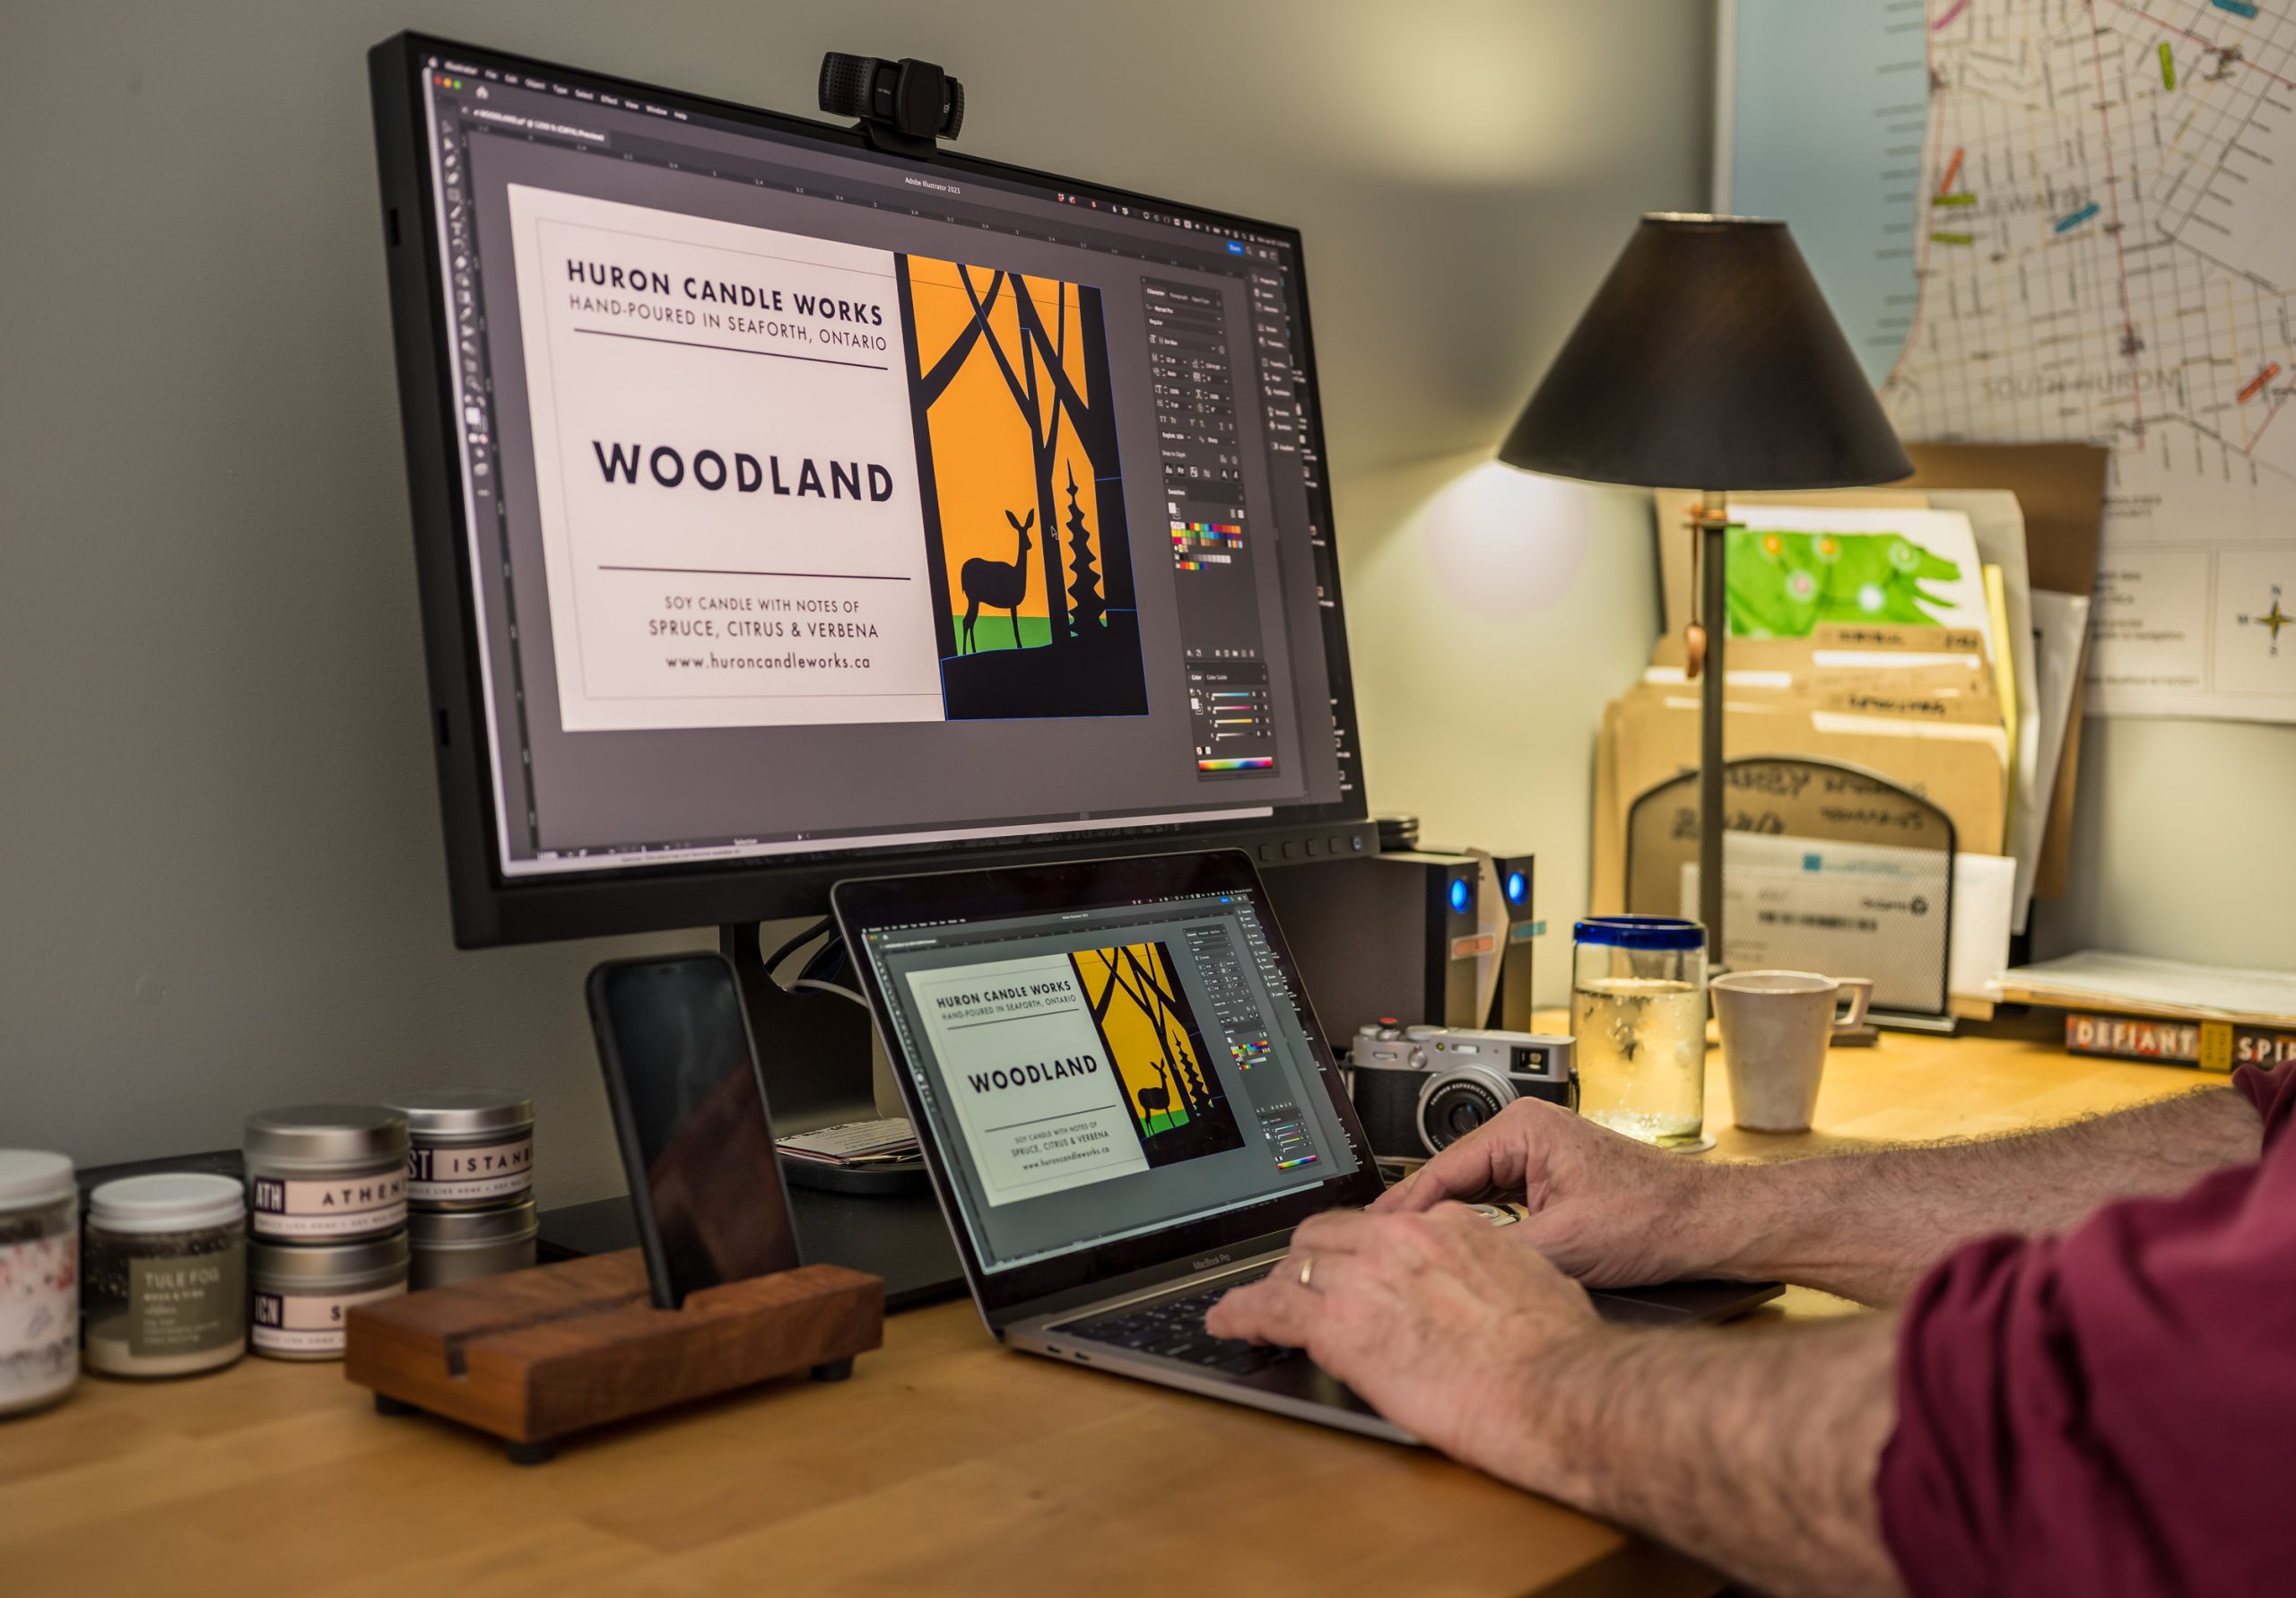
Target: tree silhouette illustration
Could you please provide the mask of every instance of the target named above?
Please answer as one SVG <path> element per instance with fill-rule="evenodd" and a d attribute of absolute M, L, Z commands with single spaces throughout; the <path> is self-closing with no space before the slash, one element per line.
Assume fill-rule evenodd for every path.
<path fill-rule="evenodd" d="M 1064 415 L 1083 404 L 1061 367 L 1065 356 L 1068 283 L 1056 280 L 1057 334 L 1048 338 L 1032 304 L 1028 281 L 1018 274 L 994 273 L 985 293 L 975 286 L 971 268 L 959 263 L 956 274 L 972 308 L 973 321 L 935 367 L 935 376 L 953 359 L 960 365 L 977 343 L 987 346 L 1028 430 L 1040 525 L 1048 533 L 1057 523 L 1053 478 Z M 1041 545 L 1050 642 L 1058 647 L 1071 637 L 1058 539 L 1047 535 Z M 1004 288 L 1009 274 L 1020 338 L 1019 369 L 988 319 L 998 295 Z M 929 376 L 926 384 L 927 402 L 939 392 Z"/>
<path fill-rule="evenodd" d="M 1165 1090 L 1173 1122 L 1194 1121 L 1208 1114 L 1218 1099 L 1199 1063 L 1187 1023 L 1174 996 L 1178 983 L 1162 946 L 1151 943 L 1146 961 L 1131 947 L 1091 951 L 1097 976 L 1105 977 L 1095 994 L 1093 982 L 1085 982 L 1086 1000 L 1095 1020 L 1104 1022 L 1119 993 L 1149 1023 L 1160 1054 L 1145 1061 Z M 1133 1111 L 1144 1126 L 1152 1130 L 1154 1117 L 1143 1108 Z"/>
<path fill-rule="evenodd" d="M 1134 1006 L 1148 1013 L 1148 1003 L 1144 992 L 1125 979 L 1123 968 L 1119 959 L 1120 950 L 1092 951 L 1091 958 L 1100 963 L 1107 979 L 1095 997 L 1087 985 L 1086 996 L 1094 1021 L 1105 1023 L 1117 994 L 1120 990 Z M 1151 1060 L 1148 1064 L 1156 1071 L 1160 1085 L 1165 1091 L 1167 1107 L 1171 1104 L 1172 1078 L 1162 1061 Z M 1152 1132 L 1153 1118 L 1144 1107 L 1128 1101 L 1128 1108 L 1144 1127 Z M 1083 975 L 1080 954 L 1078 969 L 1080 979 Z M 1182 1102 L 1186 1102 L 1186 1086 L 1182 1088 Z"/>
<path fill-rule="evenodd" d="M 1029 430 L 1041 527 L 1057 525 L 1053 466 L 1057 457 L 1063 418 L 1066 417 L 1098 482 L 1114 482 L 1121 472 L 1104 350 L 1093 337 L 1083 338 L 1084 391 L 1081 394 L 1065 368 L 1071 284 L 1055 279 L 1056 325 L 1048 331 L 1025 277 L 994 272 L 985 291 L 975 283 L 970 267 L 956 263 L 957 277 L 970 301 L 973 319 L 923 378 L 923 397 L 928 406 L 978 346 L 985 345 Z M 1046 538 L 1043 548 L 1050 636 L 1056 645 L 1074 638 L 1057 540 Z M 1133 604 L 1129 574 L 1110 562 L 1104 547 L 1107 597 L 1101 600 L 1101 577 L 1094 581 L 1095 621 L 1109 604 L 1127 609 Z M 1009 277 L 1020 346 L 1018 365 L 990 323 L 990 314 Z M 1100 507 L 1100 533 L 1112 536 L 1109 508 Z M 1084 291 L 1077 290 L 1080 314 Z"/>
<path fill-rule="evenodd" d="M 1166 1064 L 1178 1081 L 1193 1118 L 1210 1110 L 1214 1097 L 1196 1063 L 1174 993 L 1178 986 L 1162 946 L 1148 945 L 1156 968 L 1143 961 L 1134 948 L 1126 947 L 1120 951 L 1137 987 L 1126 984 L 1126 992 L 1152 1016 Z"/>
<path fill-rule="evenodd" d="M 1057 396 L 1069 415 L 1074 436 L 1083 450 L 1098 485 L 1117 482 L 1121 471 L 1105 338 L 1101 334 L 1098 295 L 1079 287 L 1076 293 L 1085 381 L 1081 395 L 1057 356 L 1059 345 L 1048 337 L 1032 300 L 1024 294 L 1016 302 L 1017 319 L 1022 331 L 1044 356 L 1055 357 L 1047 367 Z M 1129 612 L 1135 604 L 1121 493 L 1107 494 L 1096 487 L 1097 531 L 1105 604 L 1111 610 Z"/>
<path fill-rule="evenodd" d="M 1069 503 L 1066 522 L 1072 555 L 1071 568 L 1074 579 L 1067 589 L 1074 602 L 1070 613 L 1074 630 L 1097 625 L 1104 612 L 1090 541 L 1090 532 L 1079 503 L 1078 490 L 1072 465 L 1067 470 L 1066 497 Z"/>

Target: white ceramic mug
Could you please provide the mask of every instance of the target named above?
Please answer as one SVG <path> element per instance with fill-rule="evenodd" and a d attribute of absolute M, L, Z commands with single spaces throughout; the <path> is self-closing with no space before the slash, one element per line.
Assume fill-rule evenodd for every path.
<path fill-rule="evenodd" d="M 1799 1132 L 1810 1128 L 1831 1038 L 1863 1025 L 1874 986 L 1867 978 L 1838 978 L 1803 971 L 1763 970 L 1732 973 L 1713 978 L 1709 985 L 1729 1081 L 1735 1120 L 1744 1129 L 1766 1132 Z"/>

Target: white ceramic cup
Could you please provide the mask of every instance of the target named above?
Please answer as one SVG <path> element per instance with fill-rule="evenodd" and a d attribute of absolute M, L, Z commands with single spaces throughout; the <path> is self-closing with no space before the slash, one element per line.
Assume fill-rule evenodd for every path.
<path fill-rule="evenodd" d="M 1709 986 L 1719 1029 L 1735 1123 L 1744 1129 L 1766 1132 L 1800 1132 L 1810 1128 L 1828 1051 L 1832 1037 L 1855 1029 L 1864 1022 L 1874 985 L 1867 978 L 1838 978 L 1799 970 L 1734 972 L 1713 978 Z"/>

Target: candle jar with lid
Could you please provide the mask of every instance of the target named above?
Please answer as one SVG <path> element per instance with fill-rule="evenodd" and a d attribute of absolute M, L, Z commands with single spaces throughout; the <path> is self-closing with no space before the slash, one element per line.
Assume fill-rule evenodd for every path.
<path fill-rule="evenodd" d="M 70 1394 L 79 1376 L 80 1262 L 77 1185 L 73 1162 L 61 1153 L 0 1149 L 0 1416 L 41 1408 Z"/>
<path fill-rule="evenodd" d="M 245 1199 L 241 1185 L 231 1177 L 203 1173 L 163 1173 L 114 1180 L 96 1188 L 90 1197 L 85 1259 L 85 1345 L 87 1368 L 108 1375 L 135 1377 L 175 1377 L 221 1369 L 240 1359 L 247 1347 Z"/>

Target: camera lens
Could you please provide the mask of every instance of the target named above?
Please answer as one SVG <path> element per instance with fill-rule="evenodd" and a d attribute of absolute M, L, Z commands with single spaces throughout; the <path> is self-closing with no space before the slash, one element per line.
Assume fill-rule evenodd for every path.
<path fill-rule="evenodd" d="M 1430 1155 L 1469 1134 L 1497 1115 L 1517 1097 L 1511 1086 L 1491 1072 L 1478 1067 L 1461 1067 L 1434 1076 L 1422 1087 L 1418 1104 L 1418 1131 Z"/>

